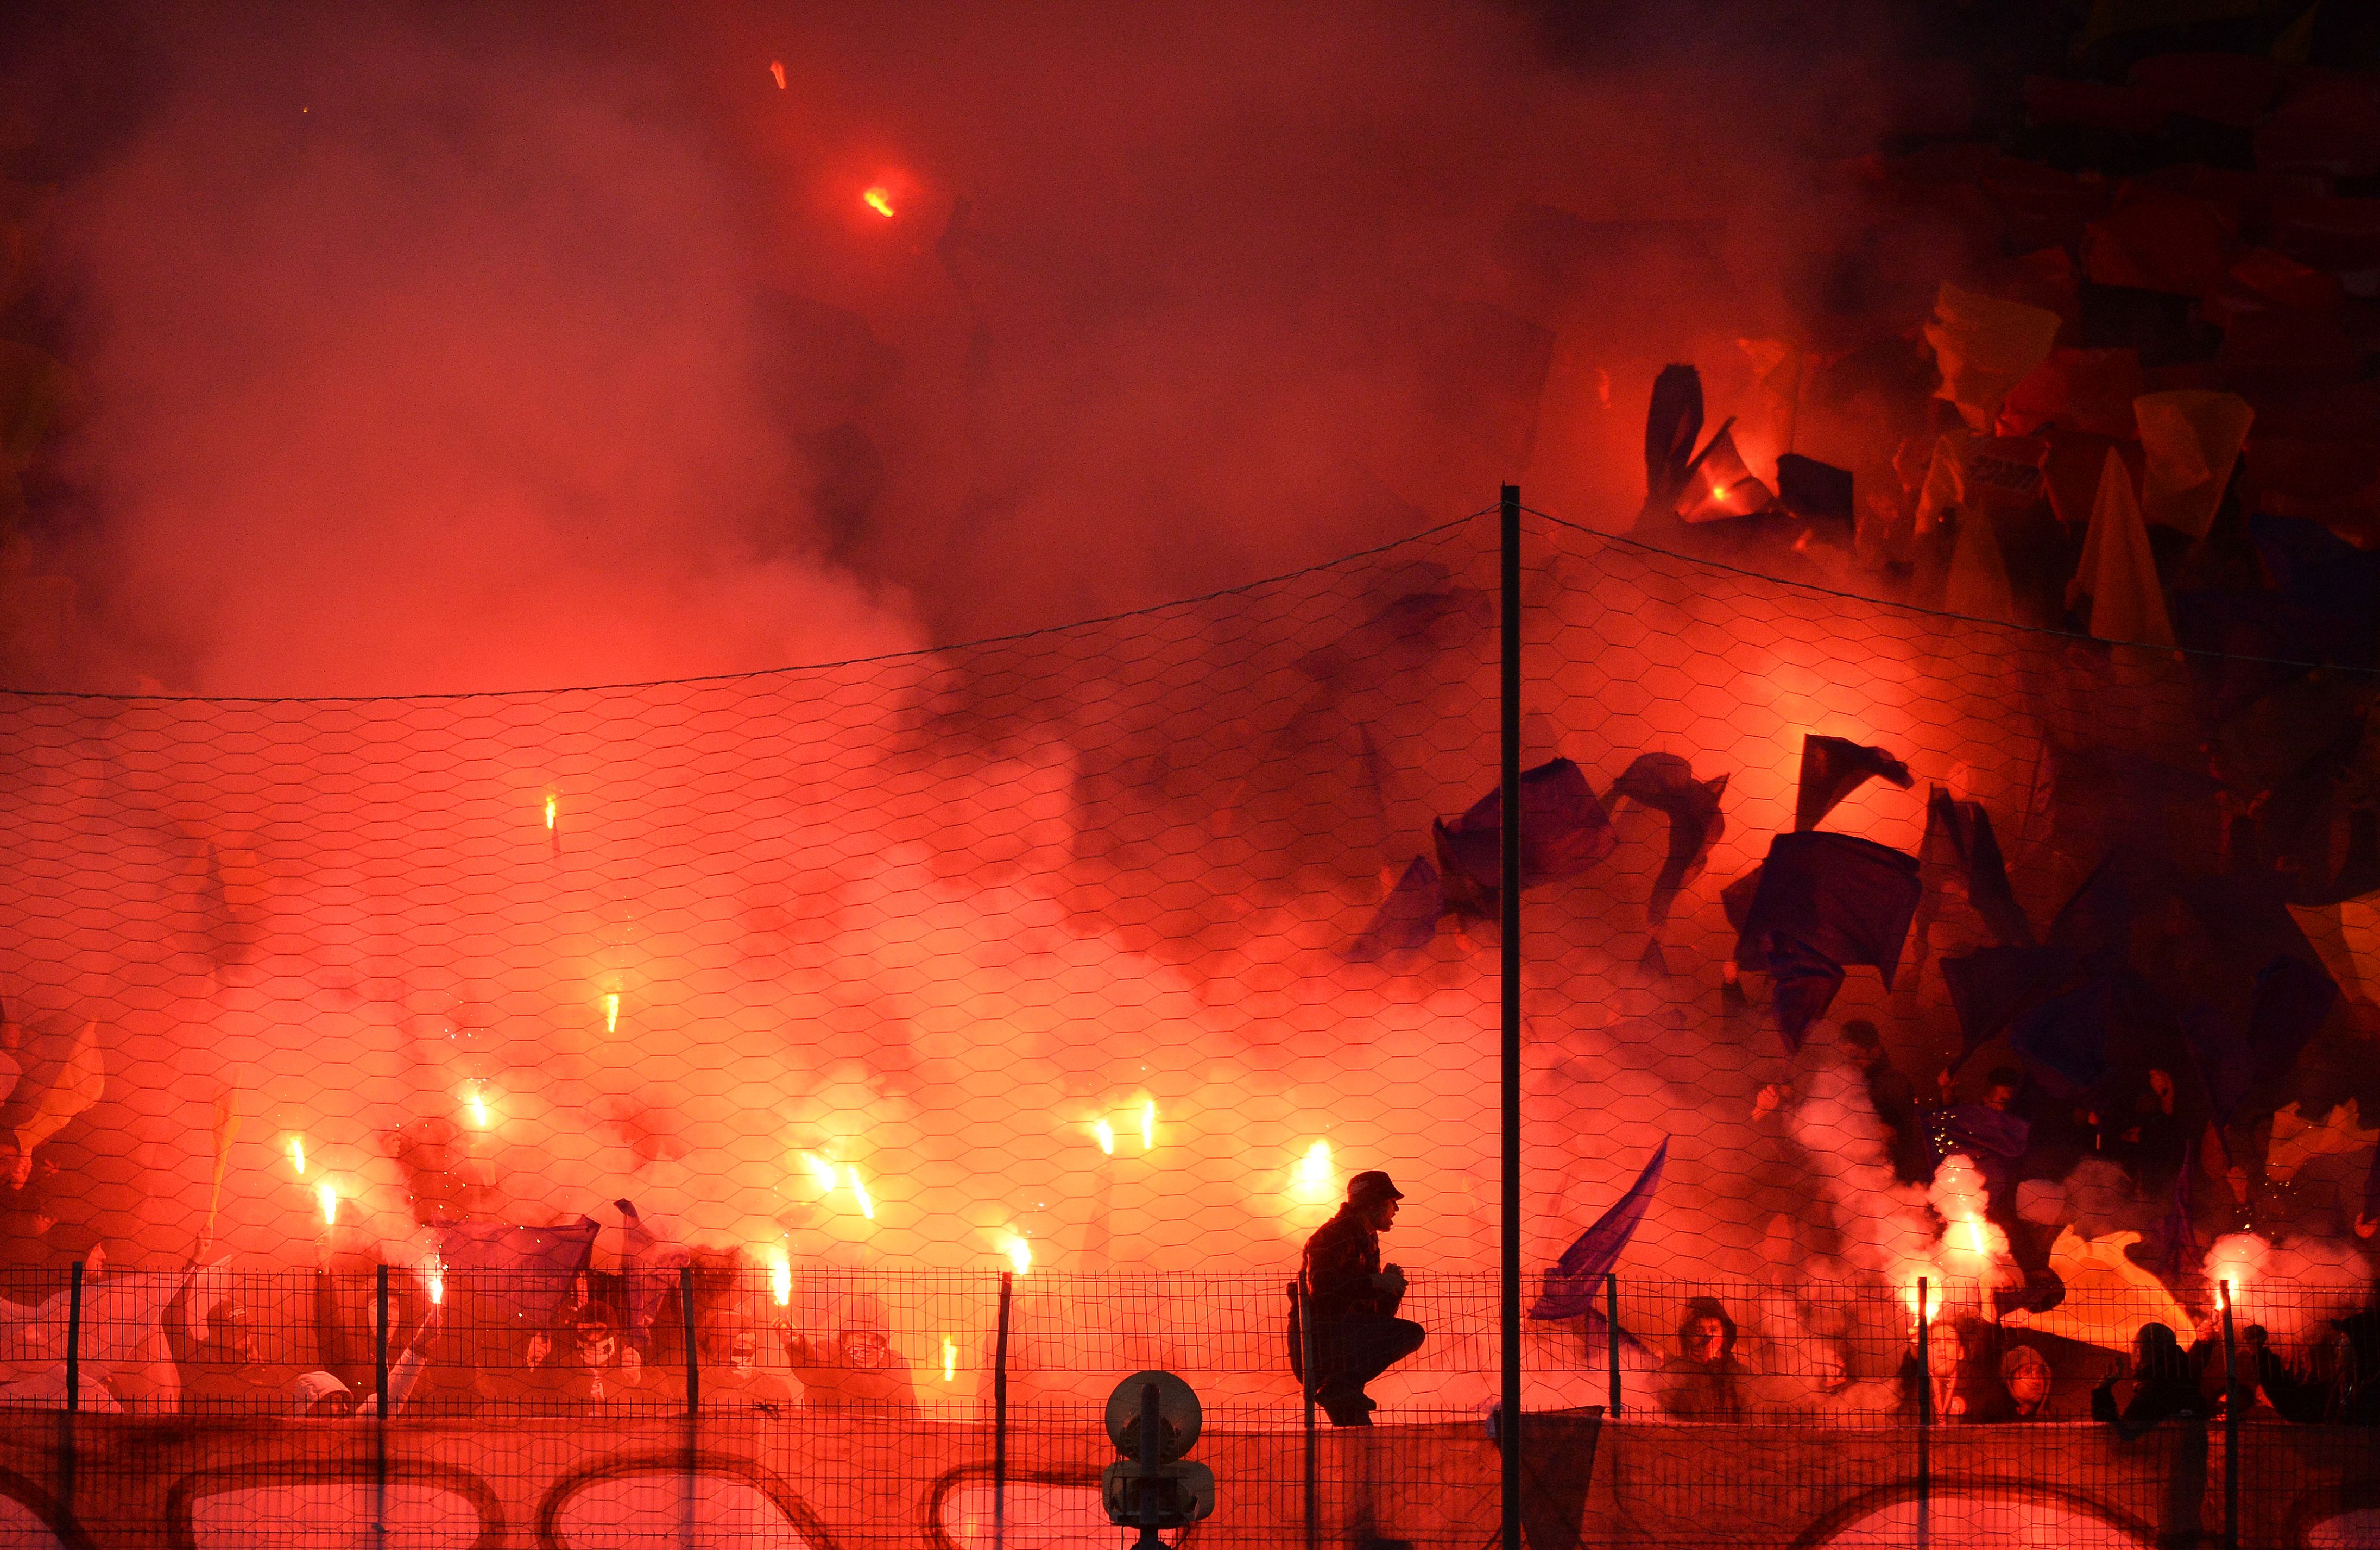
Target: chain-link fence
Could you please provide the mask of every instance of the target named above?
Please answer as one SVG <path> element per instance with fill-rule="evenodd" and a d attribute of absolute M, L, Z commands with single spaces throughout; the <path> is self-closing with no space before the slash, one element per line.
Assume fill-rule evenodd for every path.
<path fill-rule="evenodd" d="M 1092 1541 L 1099 1404 L 1126 1373 L 1169 1367 L 1200 1389 L 1225 1505 L 1198 1540 L 1487 1542 L 1501 1488 L 1487 1412 L 1499 1389 L 1498 558 L 1493 524 L 1475 518 L 1296 575 L 1137 615 L 917 656 L 704 682 L 418 700 L 205 701 L 11 695 L 0 718 L 0 972 L 17 1079 L 6 1102 L 5 1490 L 60 1537 L 582 1544 L 749 1532 L 819 1544 Z M 2330 668 L 2147 650 L 1900 608 L 1529 517 L 1522 554 L 1523 1248 L 1528 1296 L 1523 1485 L 1531 1543 L 2222 1537 L 2293 1545 L 2373 1508 L 2359 1396 L 2369 1374 L 2372 959 L 2364 677 Z M 1425 1343 L 1369 1385 L 1373 1425 L 1309 1408 L 1289 1363 L 1301 1248 L 1367 1169 L 1403 1192 L 1385 1248 Z M 2090 1393 L 2154 1324 L 2179 1336 L 2161 1423 L 2134 1439 L 2091 1419 Z M 2237 1301 L 2225 1362 L 2217 1283 Z"/>

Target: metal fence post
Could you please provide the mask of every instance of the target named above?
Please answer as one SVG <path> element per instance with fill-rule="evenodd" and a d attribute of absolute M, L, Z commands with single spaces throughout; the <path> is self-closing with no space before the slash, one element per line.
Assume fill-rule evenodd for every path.
<path fill-rule="evenodd" d="M 1622 1409 L 1622 1385 L 1621 1370 L 1621 1343 L 1616 1272 L 1607 1272 L 1607 1319 L 1608 1354 L 1610 1368 L 1609 1411 L 1612 1418 L 1621 1415 Z"/>
<path fill-rule="evenodd" d="M 993 1489 L 995 1550 L 1004 1550 L 1007 1468 L 1008 1392 L 1007 1378 L 1014 1272 L 1000 1272 L 996 1328 L 993 1379 L 994 1436 Z"/>
<path fill-rule="evenodd" d="M 79 1411 L 79 1342 L 86 1269 L 86 1261 L 78 1258 L 70 1266 L 68 1317 L 66 1353 L 66 1409 L 70 1414 Z"/>
<path fill-rule="evenodd" d="M 1501 1327 L 1501 1543 L 1504 1550 L 1522 1550 L 1521 1495 L 1522 1415 L 1520 1106 L 1522 1078 L 1520 895 L 1522 880 L 1521 703 L 1522 677 L 1521 529 L 1519 487 L 1505 484 L 1500 490 L 1500 884 L 1501 1023 L 1501 1231 L 1500 1321 Z"/>
<path fill-rule="evenodd" d="M 699 1407 L 699 1366 L 697 1344 L 697 1319 L 695 1311 L 693 1266 L 689 1264 L 680 1267 L 680 1290 L 683 1333 L 686 1348 L 686 1413 L 690 1419 L 697 1414 Z"/>
<path fill-rule="evenodd" d="M 1918 1443 L 1916 1541 L 1919 1550 L 1925 1550 L 1930 1542 L 1930 1430 L 1933 1421 L 1932 1381 L 1930 1367 L 1930 1327 L 1928 1302 L 1928 1278 L 1922 1277 L 1917 1279 L 1918 1422 Z"/>
<path fill-rule="evenodd" d="M 2227 1550 L 2238 1550 L 2240 1503 L 2240 1413 L 2243 1400 L 2237 1374 L 2237 1359 L 2231 1285 L 2228 1280 L 2218 1283 L 2221 1303 L 2226 1378 L 2224 1543 Z"/>
<path fill-rule="evenodd" d="M 1302 1268 L 1294 1287 L 1300 1339 L 1304 1411 L 1303 1425 L 1303 1499 L 1305 1544 L 1311 1550 L 1318 1546 L 1318 1435 L 1316 1415 L 1316 1395 L 1318 1385 L 1317 1360 L 1317 1336 L 1305 1272 Z"/>
<path fill-rule="evenodd" d="M 375 1321 L 374 1350 L 375 1391 L 374 1450 L 374 1540 L 386 1544 L 386 1500 L 388 1468 L 386 1430 L 390 1412 L 389 1376 L 390 1293 L 389 1268 L 384 1261 L 375 1266 Z"/>

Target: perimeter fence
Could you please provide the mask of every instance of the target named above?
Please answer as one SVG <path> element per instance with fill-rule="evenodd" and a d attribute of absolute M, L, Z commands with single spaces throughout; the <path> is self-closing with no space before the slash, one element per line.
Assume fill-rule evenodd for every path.
<path fill-rule="evenodd" d="M 1107 1389 L 1144 1366 L 1179 1370 L 1205 1395 L 1225 1508 L 1196 1540 L 1487 1542 L 1500 1487 L 1484 1408 L 1497 1389 L 1498 559 L 1493 521 L 1474 518 L 1296 575 L 1122 618 L 927 654 L 700 682 L 418 699 L 236 701 L 12 695 L 0 701 L 0 984 L 13 1062 L 0 1163 L 2 1494 L 61 1543 L 334 1543 L 342 1535 L 489 1544 L 668 1543 L 766 1529 L 786 1544 L 1046 1543 L 1086 1528 Z M 1645 548 L 1532 514 L 1523 541 L 1523 1226 L 1530 1302 L 1524 1460 L 1532 1543 L 1810 1544 L 1927 1538 L 2222 1539 L 2278 1546 L 2373 1510 L 2366 1431 L 2345 1424 L 2368 1337 L 2374 951 L 2370 675 L 2329 665 L 2149 651 L 1900 608 Z M 1430 1341 L 1372 1387 L 1377 1425 L 1308 1428 L 1285 1330 L 1300 1246 L 1367 1169 L 1405 1192 L 1387 1243 Z M 2267 1399 L 2125 1439 L 2085 1420 L 2088 1390 L 2156 1322 L 2192 1343 L 2226 1281 L 2273 1349 Z M 2053 1372 L 2052 1419 L 1994 1423 L 2017 1344 Z M 163 1333 L 195 1257 L 184 1352 Z"/>

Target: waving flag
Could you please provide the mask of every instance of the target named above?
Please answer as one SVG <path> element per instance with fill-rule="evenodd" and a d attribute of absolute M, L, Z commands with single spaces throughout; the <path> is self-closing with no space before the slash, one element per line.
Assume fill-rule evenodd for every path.
<path fill-rule="evenodd" d="M 1433 938 L 1445 907 L 1439 874 L 1427 856 L 1416 856 L 1408 866 L 1393 890 L 1379 907 L 1366 929 L 1347 953 L 1354 962 L 1375 962 L 1397 952 L 1425 948 Z"/>
<path fill-rule="evenodd" d="M 1650 925 L 1663 924 L 1678 894 L 1706 861 L 1713 845 L 1726 831 L 1719 805 L 1730 777 L 1723 774 L 1706 781 L 1695 780 L 1688 760 L 1673 754 L 1649 752 L 1635 758 L 1606 794 L 1606 808 L 1630 799 L 1668 817 L 1669 842 L 1663 867 L 1654 883 L 1646 908 Z"/>
<path fill-rule="evenodd" d="M 689 1253 L 684 1246 L 662 1242 L 646 1227 L 633 1204 L 624 1198 L 613 1203 L 622 1215 L 626 1253 L 624 1263 L 627 1323 L 626 1341 L 641 1353 L 650 1354 L 651 1326 L 668 1292 L 679 1284 L 681 1269 L 689 1262 Z"/>
<path fill-rule="evenodd" d="M 1666 1160 L 1669 1142 L 1666 1137 L 1634 1183 L 1546 1271 L 1543 1292 L 1527 1315 L 1532 1318 L 1551 1320 L 1579 1316 L 1594 1312 L 1595 1296 L 1637 1229 L 1656 1193 Z"/>
<path fill-rule="evenodd" d="M 547 1328 L 574 1279 L 587 1269 L 599 1229 L 593 1218 L 582 1216 L 574 1225 L 534 1228 L 480 1222 L 458 1223 L 439 1229 L 439 1255 L 450 1282 L 469 1286 L 487 1321 L 509 1328 Z"/>
<path fill-rule="evenodd" d="M 1843 738 L 1805 734 L 1797 792 L 1794 830 L 1810 831 L 1844 799 L 1872 778 L 1879 778 L 1905 790 L 1914 784 L 1907 766 L 1881 748 L 1861 745 Z"/>
<path fill-rule="evenodd" d="M 1577 765 L 1558 757 L 1522 775 L 1522 887 L 1579 875 L 1616 847 L 1617 836 Z M 1441 820 L 1435 825 L 1438 862 L 1447 908 L 1457 913 L 1485 917 L 1496 914 L 1500 884 L 1501 790 L 1497 788 L 1482 797 L 1451 824 Z"/>

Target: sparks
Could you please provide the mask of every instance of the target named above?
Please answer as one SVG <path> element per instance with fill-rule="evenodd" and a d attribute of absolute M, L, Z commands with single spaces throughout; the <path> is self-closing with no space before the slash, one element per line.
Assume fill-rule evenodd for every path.
<path fill-rule="evenodd" d="M 1095 1139 L 1103 1154 L 1112 1156 L 1115 1152 L 1116 1140 L 1113 1127 L 1107 1119 L 1101 1118 L 1096 1121 L 1093 1128 Z"/>
<path fill-rule="evenodd" d="M 305 1174 L 307 1166 L 304 1142 L 302 1136 L 293 1134 L 289 1139 L 288 1147 L 295 1175 L 300 1177 Z"/>
<path fill-rule="evenodd" d="M 318 1186 L 318 1197 L 325 1226 L 335 1225 L 338 1202 L 338 1196 L 333 1185 L 326 1181 Z"/>
<path fill-rule="evenodd" d="M 618 1026 L 621 999 L 620 992 L 612 992 L 604 996 L 607 1034 L 615 1034 Z"/>
<path fill-rule="evenodd" d="M 863 1181 L 856 1166 L 846 1168 L 849 1186 L 864 1219 L 871 1222 L 875 1220 L 875 1207 L 874 1203 Z"/>
<path fill-rule="evenodd" d="M 787 88 L 786 73 L 782 61 L 771 61 L 769 69 L 778 90 L 784 91 Z"/>
<path fill-rule="evenodd" d="M 1144 1104 L 1140 1119 L 1140 1132 L 1144 1152 L 1153 1151 L 1157 1120 L 1157 1107 L 1152 1099 Z"/>
<path fill-rule="evenodd" d="M 868 188 L 862 195 L 864 203 L 880 216 L 889 219 L 893 217 L 896 212 L 890 189 L 880 184 Z"/>
<path fill-rule="evenodd" d="M 771 1295 L 779 1307 L 788 1306 L 791 1301 L 792 1280 L 789 1255 L 782 1247 L 771 1251 L 769 1271 Z"/>
<path fill-rule="evenodd" d="M 1032 1264 L 1032 1251 L 1028 1241 L 1024 1236 L 1013 1234 L 1005 1240 L 1004 1252 L 1015 1274 L 1022 1275 L 1028 1273 Z"/>
<path fill-rule="evenodd" d="M 941 1341 L 943 1382 L 954 1382 L 957 1353 L 957 1347 L 950 1338 L 945 1335 Z"/>

